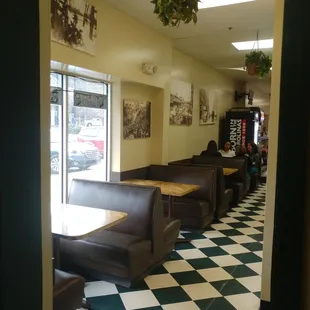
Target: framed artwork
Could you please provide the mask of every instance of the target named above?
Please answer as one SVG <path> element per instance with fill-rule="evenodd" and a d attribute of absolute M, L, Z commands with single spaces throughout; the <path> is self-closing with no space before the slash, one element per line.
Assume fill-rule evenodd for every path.
<path fill-rule="evenodd" d="M 125 99 L 123 103 L 123 135 L 124 139 L 132 139 L 149 138 L 151 135 L 151 103 L 147 101 L 131 100 Z"/>
<path fill-rule="evenodd" d="M 218 96 L 216 91 L 207 91 L 204 89 L 200 89 L 199 95 L 200 111 L 199 124 L 202 125 L 213 125 L 216 123 L 217 117 L 217 106 Z"/>
<path fill-rule="evenodd" d="M 192 125 L 193 111 L 193 85 L 189 83 L 176 80 L 171 80 L 170 107 L 170 125 Z"/>
<path fill-rule="evenodd" d="M 51 39 L 56 42 L 89 54 L 95 55 L 96 51 L 97 25 L 97 11 L 96 7 L 90 4 L 85 0 L 51 0 Z"/>

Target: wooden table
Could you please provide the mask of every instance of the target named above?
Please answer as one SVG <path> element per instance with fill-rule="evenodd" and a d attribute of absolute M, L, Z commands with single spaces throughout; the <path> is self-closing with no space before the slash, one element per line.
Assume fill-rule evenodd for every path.
<path fill-rule="evenodd" d="M 67 239 L 76 240 L 85 238 L 122 222 L 128 217 L 128 214 L 121 212 L 95 208 L 60 203 L 58 204 L 52 204 L 51 209 L 52 221 L 51 225 L 52 229 L 54 252 L 54 268 L 60 269 L 59 248 L 60 238 Z M 87 302 L 83 302 L 83 308 L 88 309 L 92 308 Z"/>
<path fill-rule="evenodd" d="M 228 176 L 233 174 L 237 172 L 239 170 L 236 168 L 223 168 L 223 172 L 224 176 Z"/>
<path fill-rule="evenodd" d="M 182 197 L 199 189 L 200 189 L 200 186 L 191 184 L 176 183 L 172 182 L 168 182 L 153 180 L 131 179 L 127 180 L 121 182 L 134 185 L 151 186 L 157 187 L 161 189 L 161 193 L 169 197 L 168 212 L 169 219 L 172 215 L 172 210 L 174 202 L 174 197 Z"/>

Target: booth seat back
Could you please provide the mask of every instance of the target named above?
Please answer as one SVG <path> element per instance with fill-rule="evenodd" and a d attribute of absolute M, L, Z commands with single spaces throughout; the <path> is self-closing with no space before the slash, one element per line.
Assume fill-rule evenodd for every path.
<path fill-rule="evenodd" d="M 233 179 L 237 182 L 246 182 L 247 176 L 247 161 L 245 157 L 238 157 L 228 158 L 218 157 L 196 156 L 196 155 L 192 157 L 192 163 L 195 164 L 221 166 L 224 168 L 235 168 L 239 170 L 237 172 L 232 175 Z"/>
<path fill-rule="evenodd" d="M 198 200 L 202 200 L 210 202 L 215 209 L 216 193 L 216 167 L 212 168 L 207 168 L 188 166 L 176 166 L 172 165 L 168 166 L 160 165 L 150 165 L 148 171 L 147 179 L 188 184 L 192 184 L 199 185 L 200 189 L 188 195 L 187 197 L 191 197 Z"/>
<path fill-rule="evenodd" d="M 110 228 L 108 230 L 141 237 L 145 239 L 151 240 L 156 226 L 163 224 L 163 209 L 161 199 L 161 194 L 159 189 L 152 187 L 145 187 L 125 184 L 75 179 L 72 181 L 69 198 L 69 203 L 72 204 L 90 207 L 123 212 L 127 213 L 128 217 L 125 221 Z"/>

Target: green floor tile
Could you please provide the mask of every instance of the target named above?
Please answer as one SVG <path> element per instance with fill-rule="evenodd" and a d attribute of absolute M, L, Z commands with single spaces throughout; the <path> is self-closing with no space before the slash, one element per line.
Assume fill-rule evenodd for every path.
<path fill-rule="evenodd" d="M 200 259 L 191 259 L 186 261 L 196 270 L 210 268 L 214 268 L 219 266 L 210 259 L 208 258 L 202 258 Z"/>
<path fill-rule="evenodd" d="M 152 290 L 153 293 L 160 304 L 163 305 L 183 302 L 190 301 L 191 299 L 184 290 L 180 287 L 173 287 L 171 288 L 167 288 Z"/>
<path fill-rule="evenodd" d="M 235 244 L 237 243 L 228 237 L 222 237 L 220 238 L 216 238 L 212 239 L 212 243 L 213 242 L 219 246 L 230 245 Z"/>
<path fill-rule="evenodd" d="M 188 271 L 190 272 L 186 272 L 174 273 L 172 275 L 175 280 L 176 280 L 179 285 L 185 285 L 192 284 L 208 282 L 196 271 Z"/>
<path fill-rule="evenodd" d="M 213 282 L 212 281 L 211 285 L 220 292 L 223 296 L 227 296 L 232 295 L 249 293 L 249 290 L 242 285 L 241 283 L 234 279 L 233 280 L 229 280 Z"/>
<path fill-rule="evenodd" d="M 101 309 L 110 310 L 125 310 L 125 307 L 121 299 L 120 295 L 116 294 L 115 295 L 101 296 L 96 297 L 88 298 L 87 299 L 91 307 L 91 309 L 97 310 Z"/>
<path fill-rule="evenodd" d="M 263 250 L 263 246 L 260 242 L 257 242 L 253 243 L 246 243 L 241 245 L 246 248 L 252 252 L 261 251 Z M 257 229 L 256 227 L 255 229 Z"/>
<path fill-rule="evenodd" d="M 227 236 L 236 236 L 243 235 L 242 233 L 235 229 L 230 229 L 232 230 L 223 230 L 220 232 Z M 231 226 L 230 223 L 229 225 Z M 248 227 L 247 225 L 246 227 Z"/>
<path fill-rule="evenodd" d="M 219 256 L 228 255 L 228 253 L 221 248 L 217 246 L 218 247 L 202 248 L 199 250 L 203 252 L 203 253 L 209 257 Z"/>
<path fill-rule="evenodd" d="M 249 277 L 254 276 L 258 276 L 256 275 L 258 274 L 248 267 L 244 265 L 241 265 L 237 266 L 232 266 L 224 267 L 223 269 L 231 275 L 232 277 L 237 278 Z"/>
<path fill-rule="evenodd" d="M 239 254 L 233 255 L 234 257 L 240 261 L 245 264 L 255 263 L 257 262 L 261 262 L 262 260 L 263 259 L 253 253 L 245 253 L 243 254 Z"/>
<path fill-rule="evenodd" d="M 225 298 L 221 297 L 222 298 L 217 298 L 201 300 L 195 301 L 196 305 L 202 310 L 236 310 Z"/>

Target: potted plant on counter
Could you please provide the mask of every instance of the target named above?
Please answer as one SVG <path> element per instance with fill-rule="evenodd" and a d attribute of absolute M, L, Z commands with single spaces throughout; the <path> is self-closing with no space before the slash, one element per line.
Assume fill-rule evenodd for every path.
<path fill-rule="evenodd" d="M 270 56 L 259 50 L 252 50 L 252 51 L 246 54 L 245 61 L 245 68 L 250 76 L 257 76 L 260 78 L 262 78 L 269 74 L 270 71 L 272 66 L 272 59 Z"/>
<path fill-rule="evenodd" d="M 151 0 L 151 3 L 155 6 L 153 11 L 157 16 L 164 26 L 178 27 L 182 21 L 187 25 L 191 22 L 197 23 L 197 13 L 199 9 L 198 6 L 200 0 Z"/>

